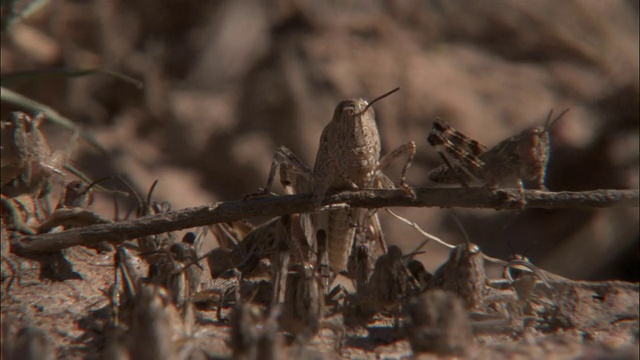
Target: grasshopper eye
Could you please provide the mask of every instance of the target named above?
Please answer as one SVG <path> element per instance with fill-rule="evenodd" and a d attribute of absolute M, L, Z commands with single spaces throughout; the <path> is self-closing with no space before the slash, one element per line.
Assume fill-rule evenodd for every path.
<path fill-rule="evenodd" d="M 345 106 L 343 109 L 343 114 L 347 114 L 346 115 L 351 117 L 355 115 L 355 110 L 354 106 L 348 105 L 350 106 Z"/>
<path fill-rule="evenodd" d="M 340 121 L 344 116 L 348 116 L 350 117 L 354 115 L 355 111 L 355 106 L 352 100 L 343 100 L 343 101 L 339 103 L 334 112 L 333 119 L 335 121 Z"/>
<path fill-rule="evenodd" d="M 477 245 L 473 244 L 468 244 L 468 249 L 469 253 L 474 254 L 480 252 L 480 249 Z"/>

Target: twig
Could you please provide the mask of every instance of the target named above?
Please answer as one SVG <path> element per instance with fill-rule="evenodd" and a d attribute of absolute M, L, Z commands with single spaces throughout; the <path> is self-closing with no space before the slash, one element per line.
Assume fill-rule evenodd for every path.
<path fill-rule="evenodd" d="M 433 240 L 442 245 L 450 249 L 455 248 L 455 245 L 449 244 L 443 240 L 425 231 L 418 225 L 416 223 L 409 220 L 398 215 L 389 209 L 385 208 L 386 211 L 399 220 L 412 227 L 422 235 L 427 238 L 427 239 L 420 243 L 411 253 L 417 253 L 427 244 L 429 240 Z"/>
<path fill-rule="evenodd" d="M 276 216 L 314 211 L 308 194 L 300 194 L 223 202 L 211 205 L 183 209 L 111 224 L 102 224 L 72 229 L 63 232 L 22 237 L 12 240 L 12 251 L 17 254 L 32 254 L 56 251 L 78 245 L 92 245 L 104 241 L 116 243 L 140 237 L 217 223 L 234 221 L 255 217 Z M 409 197 L 404 190 L 364 190 L 356 192 L 342 192 L 329 197 L 322 203 L 325 205 L 345 203 L 353 207 L 370 208 L 397 207 L 456 207 L 506 209 L 522 209 L 522 194 L 526 202 L 525 208 L 595 208 L 621 206 L 638 206 L 639 190 L 601 190 L 582 192 L 549 192 L 526 190 L 521 194 L 518 190 L 490 190 L 482 188 L 425 188 L 416 190 L 416 198 Z"/>

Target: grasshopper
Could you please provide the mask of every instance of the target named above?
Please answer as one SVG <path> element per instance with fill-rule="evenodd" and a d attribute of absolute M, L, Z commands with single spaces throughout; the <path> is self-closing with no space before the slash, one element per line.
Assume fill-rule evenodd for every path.
<path fill-rule="evenodd" d="M 400 185 L 407 193 L 413 193 L 405 181 L 406 172 L 412 162 L 415 151 L 415 144 L 411 141 L 388 154 L 380 159 L 380 140 L 372 104 L 398 90 L 395 89 L 369 102 L 362 99 L 349 99 L 341 101 L 336 107 L 332 119 L 322 133 L 313 171 L 301 162 L 287 147 L 279 147 L 272 162 L 267 184 L 262 193 L 269 193 L 278 167 L 280 167 L 280 178 L 286 193 L 312 193 L 312 203 L 318 209 L 330 189 L 390 188 L 394 185 L 381 171 L 393 160 L 402 156 L 407 156 L 407 161 L 403 167 Z M 331 268 L 337 273 L 347 270 L 348 259 L 353 247 L 356 228 L 366 229 L 369 222 L 378 223 L 376 214 L 372 215 L 362 209 L 340 209 L 316 213 L 302 219 L 302 223 L 307 239 L 315 247 L 317 231 L 323 230 L 328 236 L 328 257 Z M 385 254 L 386 248 L 380 231 L 376 231 L 381 252 Z"/>
<path fill-rule="evenodd" d="M 445 164 L 432 170 L 428 176 L 431 181 L 444 184 L 461 183 L 464 187 L 468 187 L 468 181 L 478 181 L 494 188 L 501 181 L 515 178 L 522 189 L 524 186 L 521 181 L 535 181 L 538 190 L 546 190 L 545 182 L 546 170 L 550 155 L 550 147 L 549 130 L 569 111 L 567 109 L 552 121 L 553 110 L 551 110 L 543 127 L 535 127 L 527 129 L 516 135 L 502 141 L 490 148 L 456 130 L 443 120 L 439 119 L 434 122 L 427 140 L 438 152 Z"/>

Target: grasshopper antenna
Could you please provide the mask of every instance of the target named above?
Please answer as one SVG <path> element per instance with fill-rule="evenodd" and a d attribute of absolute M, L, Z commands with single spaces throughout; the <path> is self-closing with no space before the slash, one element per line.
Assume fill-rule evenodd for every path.
<path fill-rule="evenodd" d="M 108 176 L 92 182 L 88 185 L 84 191 L 79 194 L 82 195 L 83 195 L 88 193 L 91 189 L 93 187 L 101 182 L 114 178 L 114 176 Z"/>
<path fill-rule="evenodd" d="M 124 183 L 126 187 L 128 187 L 135 197 L 138 203 L 138 209 L 146 209 L 144 202 L 141 197 L 139 193 L 134 189 L 132 185 L 121 176 L 117 174 L 117 178 L 118 178 Z M 128 218 L 132 210 L 130 206 L 129 209 L 127 213 L 125 218 Z M 140 215 L 141 210 L 139 210 L 137 215 L 141 216 L 145 214 Z"/>
<path fill-rule="evenodd" d="M 150 206 L 151 204 L 152 195 L 159 181 L 157 178 L 152 184 L 147 194 L 146 203 L 147 206 Z"/>
<path fill-rule="evenodd" d="M 450 212 L 452 216 L 452 217 L 461 231 L 465 239 L 465 242 L 467 246 L 467 249 L 470 253 L 472 249 L 472 245 L 470 239 L 455 210 L 451 209 Z"/>
<path fill-rule="evenodd" d="M 569 107 L 562 112 L 553 120 L 551 120 L 553 115 L 553 109 L 551 109 L 548 115 L 543 132 L 547 132 L 548 131 L 571 109 Z"/>
<path fill-rule="evenodd" d="M 363 113 L 376 102 L 386 97 L 387 97 L 400 90 L 400 87 L 396 87 L 396 88 L 384 94 L 377 97 L 370 102 L 368 104 L 360 113 L 361 114 Z"/>

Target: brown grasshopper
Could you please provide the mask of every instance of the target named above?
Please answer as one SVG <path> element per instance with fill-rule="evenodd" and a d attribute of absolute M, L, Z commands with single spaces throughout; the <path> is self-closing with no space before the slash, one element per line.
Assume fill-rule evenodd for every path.
<path fill-rule="evenodd" d="M 190 233 L 186 233 L 183 242 L 171 244 L 167 249 L 157 251 L 164 257 L 156 257 L 149 267 L 149 280 L 156 284 L 164 286 L 169 292 L 173 301 L 178 307 L 183 308 L 185 304 L 199 291 L 204 269 L 197 261 L 198 257 L 194 244 L 184 241 L 190 237 Z"/>
<path fill-rule="evenodd" d="M 111 308 L 111 325 L 106 334 L 106 344 L 112 347 L 112 352 L 127 352 L 131 358 L 150 359 L 175 359 L 177 347 L 174 341 L 174 336 L 184 334 L 184 323 L 165 289 L 154 284 L 145 284 L 135 264 L 138 259 L 130 254 L 124 247 L 118 246 L 114 255 L 115 277 L 113 288 L 110 292 Z"/>
<path fill-rule="evenodd" d="M 520 305 L 515 303 L 522 292 L 518 290 L 517 286 L 525 286 L 526 282 L 512 283 L 514 290 L 507 288 L 504 292 L 492 286 L 485 273 L 484 264 L 485 258 L 495 263 L 497 259 L 490 258 L 483 254 L 478 246 L 468 242 L 465 244 L 459 245 L 452 250 L 449 258 L 436 272 L 429 285 L 429 289 L 442 289 L 458 296 L 466 308 L 470 310 L 474 332 L 488 332 L 503 331 L 503 329 L 517 329 L 523 327 L 517 322 L 522 320 Z M 506 266 L 522 266 L 532 270 L 534 266 L 518 260 L 513 263 L 499 261 Z"/>
<path fill-rule="evenodd" d="M 251 303 L 239 302 L 235 307 L 230 316 L 231 334 L 230 342 L 233 353 L 233 359 L 244 360 L 264 359 L 275 360 L 283 357 L 282 350 L 282 346 L 278 332 L 278 326 L 277 319 L 280 314 L 280 308 L 272 308 L 266 318 L 258 305 Z"/>
<path fill-rule="evenodd" d="M 553 109 L 549 114 L 544 127 L 535 127 L 527 129 L 516 135 L 502 141 L 490 148 L 470 138 L 456 130 L 444 121 L 439 119 L 435 121 L 427 140 L 438 152 L 445 164 L 432 170 L 428 176 L 431 181 L 445 184 L 460 183 L 467 188 L 470 181 L 478 181 L 491 187 L 495 187 L 498 183 L 506 179 L 517 179 L 520 187 L 523 188 L 522 180 L 535 181 L 538 189 L 545 190 L 545 178 L 547 165 L 550 155 L 549 129 L 569 110 L 567 109 L 552 121 Z"/>
<path fill-rule="evenodd" d="M 324 309 L 324 290 L 317 276 L 315 269 L 311 264 L 306 263 L 304 264 L 296 264 L 291 267 L 287 276 L 283 310 L 281 317 L 280 325 L 282 329 L 296 336 L 300 336 L 305 342 L 310 339 L 319 331 Z"/>
<path fill-rule="evenodd" d="M 407 308 L 407 319 L 404 328 L 414 353 L 432 352 L 442 355 L 464 355 L 474 340 L 468 315 L 462 300 L 453 293 L 440 290 L 430 290 L 412 300 Z"/>
<path fill-rule="evenodd" d="M 392 312 L 396 318 L 400 315 L 400 309 L 414 296 L 422 291 L 420 284 L 407 267 L 400 248 L 394 245 L 389 247 L 388 253 L 379 256 L 375 263 L 373 271 L 365 283 L 357 284 L 357 292 L 349 301 L 351 313 L 349 315 L 348 322 L 355 323 L 368 320 L 376 313 L 380 311 Z"/>
<path fill-rule="evenodd" d="M 299 215 L 293 214 L 282 217 L 274 218 L 254 227 L 244 222 L 239 222 L 215 224 L 209 227 L 221 246 L 212 250 L 208 258 L 213 277 L 217 277 L 225 271 L 239 265 L 252 256 L 265 261 L 261 265 L 270 265 L 273 261 L 272 256 L 276 251 L 277 241 L 287 234 L 288 228 L 295 227 L 295 223 L 299 221 Z M 259 274 L 264 271 L 264 266 L 259 266 L 254 269 L 257 274 L 246 274 L 251 276 Z"/>
<path fill-rule="evenodd" d="M 31 193 L 41 194 L 47 187 L 48 179 L 55 174 L 62 175 L 62 171 L 58 167 L 62 166 L 65 160 L 61 153 L 53 152 L 49 146 L 44 135 L 39 128 L 45 119 L 44 115 L 40 114 L 33 118 L 24 113 L 17 112 L 12 114 L 11 122 L 1 122 L 2 136 L 2 151 L 1 155 L 2 163 L 2 193 L 8 196 L 14 197 L 20 194 Z"/>
<path fill-rule="evenodd" d="M 92 187 L 99 182 L 110 178 L 105 178 L 93 182 L 87 185 L 81 181 L 71 181 L 65 187 L 64 193 L 55 210 L 46 220 L 36 227 L 37 233 L 45 233 L 58 226 L 63 226 L 67 228 L 74 226 L 83 226 L 95 224 L 104 224 L 112 222 L 87 209 L 92 200 Z M 109 246 L 102 243 L 99 249 L 109 249 Z"/>
<path fill-rule="evenodd" d="M 130 353 L 132 358 L 149 359 L 173 359 L 175 355 L 176 350 L 172 340 L 174 331 L 171 320 L 170 314 L 168 308 L 173 305 L 167 300 L 168 295 L 164 293 L 162 288 L 151 285 L 147 285 L 140 288 L 136 294 L 134 304 L 133 315 L 133 319 L 131 327 L 132 342 L 130 345 Z"/>
<path fill-rule="evenodd" d="M 325 319 L 325 289 L 321 278 L 314 266 L 308 263 L 299 263 L 291 266 L 287 275 L 284 302 L 280 319 L 280 328 L 293 336 L 302 352 L 306 343 L 310 340 L 323 328 L 330 329 L 337 334 L 336 351 L 340 352 L 344 330 L 343 325 L 337 322 L 338 318 Z"/>
<path fill-rule="evenodd" d="M 467 243 L 455 247 L 451 252 L 449 258 L 435 273 L 428 288 L 440 288 L 454 293 L 461 297 L 467 307 L 472 308 L 479 306 L 482 302 L 487 293 L 486 278 L 484 267 L 484 259 L 479 247 L 475 244 Z"/>
<path fill-rule="evenodd" d="M 330 283 L 328 274 L 323 274 L 324 265 L 327 260 L 320 255 L 327 253 L 322 249 L 326 247 L 326 234 L 321 230 L 317 236 L 319 253 L 315 258 L 316 266 L 311 263 L 314 257 L 303 232 L 292 219 L 292 215 L 286 215 L 281 217 L 277 224 L 277 230 L 271 258 L 273 291 L 271 309 L 282 308 L 279 320 L 281 328 L 293 336 L 303 352 L 305 343 L 311 339 L 322 328 L 329 328 L 338 333 L 337 349 L 340 347 L 343 330 L 341 326 L 330 320 L 325 319 L 325 300 L 326 288 Z"/>
<path fill-rule="evenodd" d="M 50 180 L 54 175 L 64 175 L 59 168 L 64 164 L 65 160 L 64 152 L 53 152 L 49 146 L 44 135 L 40 130 L 40 126 L 44 120 L 44 115 L 41 114 L 33 118 L 24 113 L 18 112 L 11 114 L 11 121 L 4 121 L 0 123 L 2 141 L 1 142 L 1 184 L 3 209 L 12 216 L 13 227 L 24 233 L 35 233 L 32 229 L 25 225 L 21 215 L 14 205 L 12 199 L 24 194 L 34 195 L 39 199 L 48 193 L 51 187 Z"/>
<path fill-rule="evenodd" d="M 228 319 L 223 316 L 222 312 L 224 307 L 229 305 L 231 302 L 238 303 L 241 299 L 241 293 L 242 275 L 241 271 L 235 268 L 233 268 L 228 270 L 215 279 L 210 287 L 202 290 L 194 295 L 193 300 L 199 307 L 207 307 L 210 305 L 216 305 L 216 319 L 221 322 L 226 322 Z"/>
<path fill-rule="evenodd" d="M 409 142 L 380 159 L 380 140 L 372 104 L 398 90 L 394 89 L 368 103 L 362 99 L 350 99 L 341 101 L 336 107 L 333 117 L 322 132 L 314 169 L 307 168 L 289 149 L 281 147 L 277 150 L 272 163 L 267 184 L 262 193 L 269 193 L 276 171 L 280 165 L 280 177 L 286 193 L 312 193 L 312 202 L 316 208 L 320 206 L 329 189 L 353 189 L 393 187 L 392 182 L 380 171 L 393 160 L 405 154 L 408 159 L 403 168 L 400 186 L 411 194 L 410 188 L 405 182 L 405 174 L 412 161 L 415 150 L 415 143 Z M 315 238 L 317 231 L 324 230 L 328 237 L 328 249 L 330 266 L 336 272 L 346 271 L 348 259 L 352 249 L 356 228 L 366 228 L 369 219 L 378 215 L 369 216 L 363 209 L 342 209 L 311 214 L 309 222 L 303 221 L 306 235 L 312 245 L 316 243 Z M 382 252 L 386 251 L 386 246 L 381 245 Z M 379 241 L 384 242 L 379 231 Z"/>

